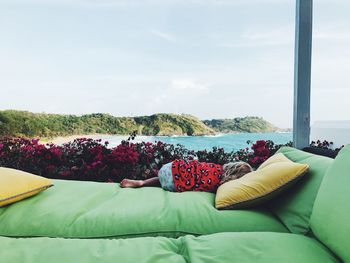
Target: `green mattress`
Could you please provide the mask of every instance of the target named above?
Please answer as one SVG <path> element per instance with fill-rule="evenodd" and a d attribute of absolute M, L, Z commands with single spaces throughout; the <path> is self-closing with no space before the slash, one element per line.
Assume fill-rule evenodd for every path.
<path fill-rule="evenodd" d="M 61 263 L 82 262 L 86 263 L 105 262 L 141 263 L 145 262 L 154 263 L 187 263 L 240 262 L 269 263 L 273 262 L 294 263 L 321 263 L 337 262 L 336 258 L 323 246 L 319 242 L 304 236 L 292 234 L 257 232 L 259 233 L 222 233 L 198 237 L 186 236 L 176 239 L 160 237 L 147 237 L 128 239 L 81 239 L 43 238 L 10 238 L 0 237 L 0 254 L 1 262 L 19 263 L 23 262 L 30 263 Z"/>
<path fill-rule="evenodd" d="M 54 186 L 47 190 L 35 196 L 0 209 L 0 236 L 17 237 L 54 237 L 77 238 L 113 238 L 151 236 L 180 237 L 187 234 L 196 235 L 210 234 L 221 232 L 252 232 L 250 231 L 289 232 L 280 221 L 268 211 L 264 209 L 221 211 L 214 208 L 214 194 L 201 192 L 174 193 L 165 191 L 160 188 L 124 189 L 120 188 L 119 184 L 54 180 Z"/>

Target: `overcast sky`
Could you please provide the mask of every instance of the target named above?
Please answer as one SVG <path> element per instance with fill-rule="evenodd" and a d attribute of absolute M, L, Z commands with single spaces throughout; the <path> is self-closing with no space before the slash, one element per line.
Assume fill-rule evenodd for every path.
<path fill-rule="evenodd" d="M 109 113 L 118 116 L 148 115 L 159 112 L 188 113 L 203 119 L 214 118 L 229 118 L 248 115 L 261 116 L 281 127 L 292 127 L 292 117 L 295 3 L 291 0 L 124 0 L 0 0 L 0 109 L 18 109 L 39 112 L 80 114 L 98 112 Z M 350 119 L 350 4 L 350 0 L 314 0 L 314 37 L 312 91 L 312 121 Z"/>

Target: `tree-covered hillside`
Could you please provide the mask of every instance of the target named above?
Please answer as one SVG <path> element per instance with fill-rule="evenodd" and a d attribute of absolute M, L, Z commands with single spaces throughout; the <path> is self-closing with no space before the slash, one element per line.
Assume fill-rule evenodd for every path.
<path fill-rule="evenodd" d="M 242 117 L 244 118 L 224 119 L 219 119 L 207 120 L 203 121 L 206 125 L 214 129 L 215 131 L 223 133 L 242 132 L 246 132 L 250 133 L 257 132 L 274 132 L 279 129 L 273 125 L 262 118 L 258 117 Z"/>
<path fill-rule="evenodd" d="M 218 132 L 224 133 L 241 132 L 268 132 L 277 131 L 276 127 L 261 118 L 255 117 L 249 117 L 230 119 L 218 119 L 202 121 L 195 117 L 190 115 L 164 114 L 155 114 L 150 116 L 132 117 L 117 117 L 107 114 L 98 113 L 79 116 L 73 115 L 48 114 L 44 113 L 33 113 L 25 111 L 6 110 L 0 112 L 0 136 L 14 136 L 37 137 L 51 138 L 60 136 L 64 136 L 84 134 L 112 134 L 127 135 L 135 131 L 140 135 L 207 135 L 214 134 Z"/>
<path fill-rule="evenodd" d="M 23 111 L 8 110 L 4 111 L 0 111 L 0 136 L 14 136 L 41 137 L 52 138 L 52 137 L 73 135 L 82 134 L 118 134 L 125 135 L 135 131 L 140 135 L 197 135 L 214 134 L 215 132 L 198 119 L 189 115 L 163 114 L 157 114 L 149 116 L 135 117 L 115 117 L 108 114 L 101 114 L 101 113 L 78 116 L 74 115 L 62 115 L 56 114 L 34 113 Z"/>

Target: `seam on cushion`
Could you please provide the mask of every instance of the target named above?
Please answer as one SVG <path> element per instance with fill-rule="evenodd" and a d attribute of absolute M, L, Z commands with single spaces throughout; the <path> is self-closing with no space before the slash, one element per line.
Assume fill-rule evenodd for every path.
<path fill-rule="evenodd" d="M 272 217 L 276 219 L 276 221 L 277 221 L 283 225 L 288 232 L 288 233 L 295 234 L 295 233 L 291 231 L 285 223 L 279 218 L 277 214 L 274 213 L 274 210 L 273 212 L 269 206 L 267 207 L 269 208 L 267 208 L 270 213 L 272 216 Z"/>
<path fill-rule="evenodd" d="M 158 231 L 156 232 L 145 232 L 129 234 L 112 235 L 98 236 L 92 236 L 84 237 L 78 236 L 74 237 L 58 236 L 35 236 L 27 235 L 29 236 L 5 235 L 0 235 L 0 236 L 4 237 L 15 238 L 42 238 L 40 237 L 55 238 L 76 239 L 103 239 L 110 238 L 125 239 L 129 238 L 148 237 L 158 237 L 156 236 L 165 237 L 160 234 L 181 234 L 178 236 L 174 238 L 178 238 L 187 235 L 199 236 L 218 233 L 222 233 L 223 232 L 203 233 L 198 233 L 183 231 Z M 155 236 L 150 236 L 148 235 L 153 235 L 151 234 L 155 234 Z M 161 235 L 156 235 L 159 234 Z"/>
<path fill-rule="evenodd" d="M 312 229 L 311 226 L 311 218 L 313 217 L 315 202 L 316 204 L 317 198 L 318 196 L 321 188 L 324 182 L 324 180 L 326 176 L 327 175 L 329 170 L 331 169 L 332 165 L 329 165 L 329 166 L 326 170 L 322 178 L 320 183 L 319 184 L 317 191 L 317 192 L 313 201 L 311 212 L 309 216 L 309 226 L 310 230 Z"/>
<path fill-rule="evenodd" d="M 188 241 L 184 238 L 178 238 L 180 242 L 179 246 L 178 244 L 178 249 L 177 254 L 181 255 L 186 263 L 190 263 L 191 262 L 190 259 L 188 251 L 187 242 Z"/>
<path fill-rule="evenodd" d="M 222 233 L 229 232 L 235 233 L 238 231 L 221 231 L 217 232 L 203 233 L 184 231 L 159 231 L 155 232 L 151 231 L 153 232 L 144 232 L 128 234 L 111 235 L 99 236 L 87 236 L 89 237 L 83 236 L 70 237 L 64 236 L 41 236 L 43 235 L 37 236 L 21 236 L 13 235 L 15 236 L 9 235 L 0 235 L 1 236 L 15 238 L 38 238 L 42 237 L 55 238 L 79 239 L 98 239 L 115 238 L 119 239 L 130 238 L 144 237 L 148 237 L 153 234 L 155 236 L 150 236 L 153 237 L 159 236 L 163 237 L 165 236 L 161 234 L 180 234 L 173 237 L 168 237 L 171 238 L 177 238 L 188 235 L 198 236 L 209 235 L 218 233 Z M 259 230 L 261 231 L 243 231 L 246 232 L 271 232 L 271 230 L 265 231 Z M 276 232 L 277 233 L 288 233 L 289 235 L 289 232 Z M 289 229 L 285 227 L 287 231 L 289 231 Z"/>
<path fill-rule="evenodd" d="M 52 186 L 53 186 L 53 184 L 49 184 L 51 185 L 48 185 L 37 188 L 34 189 L 26 192 L 15 195 L 2 199 L 0 199 L 0 202 L 6 201 L 20 196 L 28 194 L 32 192 L 38 191 L 42 189 L 44 190 Z"/>
<path fill-rule="evenodd" d="M 246 200 L 239 202 L 236 203 L 228 206 L 220 207 L 218 208 L 221 209 L 228 209 L 237 208 L 237 206 L 242 205 L 242 204 L 252 202 L 263 197 L 267 196 L 272 193 L 279 190 L 284 187 L 289 185 L 289 184 L 293 183 L 303 177 L 304 177 L 304 175 L 308 173 L 308 170 L 298 176 L 293 178 L 293 179 L 287 182 L 287 183 L 280 186 L 276 188 L 275 188 L 269 192 L 265 194 L 260 195 L 252 199 Z"/>
<path fill-rule="evenodd" d="M 332 255 L 333 257 L 337 259 L 339 263 L 344 263 L 344 261 L 334 252 L 324 243 L 316 237 L 312 231 L 312 229 L 311 228 L 308 232 L 308 234 L 309 235 L 305 236 L 313 240 L 318 243 L 319 247 L 320 246 L 324 249 L 328 251 L 328 253 Z"/>

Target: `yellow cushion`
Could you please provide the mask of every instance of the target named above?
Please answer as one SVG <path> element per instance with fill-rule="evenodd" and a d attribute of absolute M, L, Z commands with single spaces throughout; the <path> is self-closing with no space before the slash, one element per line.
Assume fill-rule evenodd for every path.
<path fill-rule="evenodd" d="M 227 182 L 221 185 L 217 190 L 215 204 L 216 208 L 221 209 L 227 209 L 244 208 L 256 205 L 271 198 L 291 185 L 304 175 L 308 170 L 308 165 L 304 164 L 295 163 L 290 160 L 281 153 L 278 153 L 267 160 L 256 170 L 238 179 Z"/>
<path fill-rule="evenodd" d="M 0 167 L 0 207 L 13 203 L 34 195 L 44 190 L 53 185 L 50 179 L 39 176 L 34 175 L 29 173 L 14 169 Z"/>

